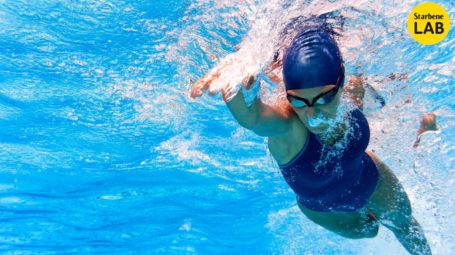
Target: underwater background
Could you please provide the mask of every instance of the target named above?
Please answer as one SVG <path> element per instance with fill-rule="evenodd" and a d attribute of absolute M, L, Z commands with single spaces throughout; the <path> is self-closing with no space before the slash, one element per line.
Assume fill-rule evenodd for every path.
<path fill-rule="evenodd" d="M 162 0 L 106 1 L 82 0 L 26 1 L 0 0 L 0 254 L 385 254 L 407 254 L 390 231 L 382 227 L 375 239 L 349 240 L 325 230 L 304 217 L 296 205 L 295 196 L 284 180 L 267 149 L 266 140 L 239 126 L 219 96 L 189 99 L 190 84 L 239 47 L 250 54 L 244 57 L 266 62 L 274 53 L 268 49 L 280 39 L 276 34 L 277 29 L 295 16 L 326 14 L 344 17 L 343 36 L 339 41 L 346 64 L 346 75 L 363 72 L 368 82 L 387 100 L 384 108 L 376 107 L 370 94 L 365 97 L 365 112 L 371 131 L 370 148 L 394 171 L 407 191 L 412 203 L 414 216 L 421 223 L 434 254 L 455 254 L 455 219 L 454 84 L 455 44 L 453 28 L 441 43 L 430 46 L 418 44 L 407 33 L 407 15 L 419 1 L 342 1 Z M 421 116 L 425 112 L 436 112 L 439 130 L 425 133 L 418 148 L 412 148 Z M 453 27 L 454 3 L 450 1 L 437 1 L 450 13 Z M 404 74 L 404 79 L 389 79 L 391 73 Z"/>

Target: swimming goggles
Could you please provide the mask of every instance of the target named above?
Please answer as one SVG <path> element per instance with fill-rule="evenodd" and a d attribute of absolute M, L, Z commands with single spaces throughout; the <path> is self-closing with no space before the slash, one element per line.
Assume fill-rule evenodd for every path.
<path fill-rule="evenodd" d="M 340 87 L 340 79 L 343 74 L 343 68 L 340 69 L 340 74 L 338 78 L 336 83 L 336 87 L 330 90 L 320 94 L 314 98 L 313 97 L 312 102 L 308 101 L 307 99 L 292 95 L 287 94 L 287 98 L 291 105 L 292 106 L 297 108 L 310 107 L 320 105 L 324 105 L 330 103 L 335 97 Z"/>
<path fill-rule="evenodd" d="M 289 95 L 288 93 L 287 98 L 288 100 L 293 107 L 300 108 L 307 106 L 310 107 L 316 105 L 324 105 L 330 103 L 335 97 L 340 87 L 336 85 L 336 87 L 326 92 L 320 94 L 314 98 L 313 99 L 310 103 L 307 99 L 298 97 L 299 96 Z"/>

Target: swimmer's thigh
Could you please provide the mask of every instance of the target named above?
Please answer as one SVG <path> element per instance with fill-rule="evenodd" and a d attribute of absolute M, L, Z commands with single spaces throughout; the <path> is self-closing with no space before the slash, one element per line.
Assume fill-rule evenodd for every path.
<path fill-rule="evenodd" d="M 377 188 L 370 198 L 366 206 L 379 220 L 383 225 L 389 228 L 397 228 L 409 224 L 412 217 L 412 211 L 409 199 L 403 187 L 397 178 L 390 169 L 373 154 L 371 152 L 367 152 L 376 164 L 378 168 L 380 175 Z"/>
<path fill-rule="evenodd" d="M 345 237 L 353 239 L 366 238 L 371 238 L 376 236 L 378 231 L 378 226 L 377 222 L 369 217 L 366 210 L 359 212 L 320 212 L 314 211 L 307 209 L 298 202 L 298 206 L 305 216 L 315 223 L 323 227 L 328 230 Z"/>

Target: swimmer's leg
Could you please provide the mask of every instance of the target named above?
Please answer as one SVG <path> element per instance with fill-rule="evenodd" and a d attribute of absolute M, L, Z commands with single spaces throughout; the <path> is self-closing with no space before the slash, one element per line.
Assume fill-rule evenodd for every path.
<path fill-rule="evenodd" d="M 427 131 L 433 131 L 438 130 L 436 122 L 436 115 L 432 112 L 430 113 L 424 114 L 422 117 L 419 128 L 417 133 L 417 137 L 415 141 L 413 146 L 414 148 L 417 147 L 420 141 L 420 138 L 423 133 Z"/>
<path fill-rule="evenodd" d="M 366 207 L 376 216 L 382 225 L 383 225 L 393 232 L 396 237 L 406 250 L 411 254 L 427 255 L 431 254 L 431 250 L 424 235 L 423 230 L 417 221 L 412 215 L 411 205 L 408 197 L 404 189 L 397 178 L 386 165 L 382 162 L 371 152 L 367 152 L 375 162 L 380 172 L 380 177 L 377 189 L 376 190 L 368 202 Z"/>
<path fill-rule="evenodd" d="M 376 236 L 378 232 L 379 225 L 377 221 L 374 217 L 370 216 L 367 210 L 362 211 L 358 212 L 318 212 L 310 210 L 305 208 L 298 202 L 299 209 L 312 221 L 328 230 L 347 238 L 355 239 L 366 238 L 372 238 Z"/>

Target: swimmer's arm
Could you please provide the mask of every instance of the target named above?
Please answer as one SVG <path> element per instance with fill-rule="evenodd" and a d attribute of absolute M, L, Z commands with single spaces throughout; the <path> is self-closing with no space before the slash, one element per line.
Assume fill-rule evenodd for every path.
<path fill-rule="evenodd" d="M 290 122 L 286 115 L 282 113 L 276 108 L 270 105 L 264 103 L 257 97 L 249 107 L 246 103 L 242 90 L 239 90 L 237 94 L 228 102 L 225 103 L 234 117 L 241 126 L 254 132 L 259 136 L 270 137 L 283 134 L 290 130 Z M 223 98 L 225 98 L 225 91 L 223 91 Z"/>

